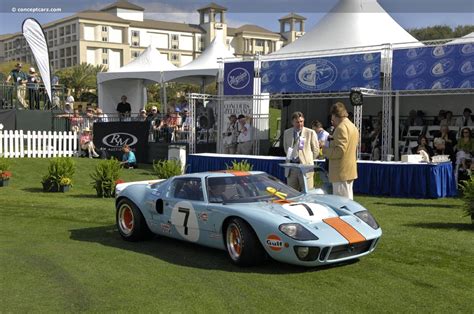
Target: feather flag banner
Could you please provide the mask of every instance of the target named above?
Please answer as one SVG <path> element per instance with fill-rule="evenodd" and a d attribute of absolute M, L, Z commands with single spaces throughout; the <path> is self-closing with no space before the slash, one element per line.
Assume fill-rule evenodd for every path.
<path fill-rule="evenodd" d="M 38 21 L 32 18 L 27 18 L 23 23 L 22 28 L 23 34 L 30 47 L 31 50 L 36 61 L 37 66 L 50 101 L 52 101 L 51 80 L 50 65 L 49 58 L 48 47 L 44 33 L 42 28 Z"/>

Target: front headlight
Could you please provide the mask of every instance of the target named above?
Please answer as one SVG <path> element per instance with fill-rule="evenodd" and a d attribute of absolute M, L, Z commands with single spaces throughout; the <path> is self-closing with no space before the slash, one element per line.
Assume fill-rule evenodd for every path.
<path fill-rule="evenodd" d="M 318 240 L 318 237 L 316 236 L 305 228 L 300 224 L 296 223 L 287 223 L 279 225 L 279 230 L 286 235 L 296 240 L 308 241 L 309 240 Z"/>
<path fill-rule="evenodd" d="M 373 216 L 366 210 L 364 211 L 362 211 L 355 213 L 355 215 L 374 229 L 378 229 L 379 227 L 378 223 L 377 222 Z"/>

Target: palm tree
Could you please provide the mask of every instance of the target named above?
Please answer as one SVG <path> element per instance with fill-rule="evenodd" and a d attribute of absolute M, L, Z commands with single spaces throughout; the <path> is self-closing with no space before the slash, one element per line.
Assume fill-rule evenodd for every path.
<path fill-rule="evenodd" d="M 64 84 L 68 88 L 73 89 L 73 96 L 77 99 L 79 99 L 81 94 L 90 90 L 97 88 L 97 74 L 106 70 L 106 67 L 103 65 L 94 65 L 86 63 L 82 63 L 82 64 L 72 67 L 60 70 L 55 74 L 60 78 L 60 82 Z"/>

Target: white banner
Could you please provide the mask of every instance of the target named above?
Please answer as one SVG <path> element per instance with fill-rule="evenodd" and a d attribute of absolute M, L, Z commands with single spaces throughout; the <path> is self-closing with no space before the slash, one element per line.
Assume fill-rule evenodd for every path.
<path fill-rule="evenodd" d="M 23 28 L 23 34 L 31 49 L 34 57 L 40 74 L 49 98 L 52 102 L 51 81 L 50 66 L 48 48 L 45 36 L 43 30 L 41 26 L 36 20 L 32 18 L 27 18 L 23 23 L 22 30 Z"/>

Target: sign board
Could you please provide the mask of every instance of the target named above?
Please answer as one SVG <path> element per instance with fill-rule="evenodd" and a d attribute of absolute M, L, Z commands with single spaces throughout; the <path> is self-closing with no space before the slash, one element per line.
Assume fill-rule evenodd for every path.
<path fill-rule="evenodd" d="M 135 154 L 138 163 L 146 162 L 147 158 L 146 151 L 148 142 L 149 126 L 147 122 L 135 121 L 137 122 L 95 122 L 93 126 L 94 144 L 97 150 L 105 151 L 109 157 L 114 157 L 121 162 L 123 154 L 122 149 L 123 145 L 127 144 Z"/>
<path fill-rule="evenodd" d="M 392 90 L 425 90 L 474 88 L 474 43 L 466 43 L 468 44 L 446 45 L 441 45 L 433 47 L 421 47 L 415 48 L 394 50 L 393 55 L 393 65 Z"/>
<path fill-rule="evenodd" d="M 247 62 L 242 62 L 224 63 L 224 95 L 253 95 L 254 79 L 254 61 L 245 61 Z"/>
<path fill-rule="evenodd" d="M 360 54 L 287 60 L 266 61 L 262 62 L 261 76 L 261 91 L 272 94 L 291 93 L 330 92 L 350 91 L 354 87 L 362 87 L 374 89 L 380 89 L 381 53 L 367 53 Z"/>

